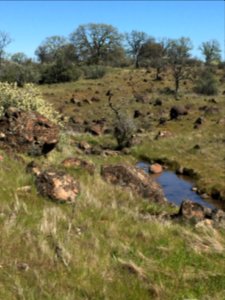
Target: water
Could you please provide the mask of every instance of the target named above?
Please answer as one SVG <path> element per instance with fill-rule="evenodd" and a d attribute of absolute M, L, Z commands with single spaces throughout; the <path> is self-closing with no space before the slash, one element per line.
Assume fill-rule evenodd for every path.
<path fill-rule="evenodd" d="M 168 201 L 180 206 L 183 200 L 187 200 L 188 199 L 198 203 L 206 207 L 210 208 L 214 208 L 218 205 L 215 205 L 206 201 L 199 195 L 195 192 L 192 190 L 193 184 L 194 183 L 189 180 L 188 180 L 182 176 L 177 176 L 174 172 L 170 171 L 165 171 L 160 174 L 155 174 L 149 175 L 152 177 L 160 184 L 163 189 L 165 197 L 169 200 Z M 142 169 L 147 173 L 149 174 L 149 164 L 144 162 L 141 162 L 136 165 L 137 167 Z"/>

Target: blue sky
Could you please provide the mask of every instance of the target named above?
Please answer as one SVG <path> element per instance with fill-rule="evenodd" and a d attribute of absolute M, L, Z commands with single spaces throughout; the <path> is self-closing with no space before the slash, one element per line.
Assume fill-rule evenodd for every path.
<path fill-rule="evenodd" d="M 92 22 L 110 24 L 118 28 L 121 33 L 133 30 L 144 31 L 157 38 L 167 37 L 172 38 L 178 38 L 182 36 L 190 37 L 194 46 L 193 55 L 200 56 L 198 48 L 201 43 L 216 38 L 219 42 L 223 51 L 223 59 L 225 58 L 224 54 L 225 24 L 225 2 L 221 0 L 219 1 L 159 1 L 152 1 L 147 1 L 0 1 L 0 30 L 8 32 L 14 41 L 5 51 L 12 53 L 19 52 L 24 52 L 29 56 L 33 57 L 35 50 L 45 38 L 54 35 L 62 35 L 67 36 L 80 25 Z"/>

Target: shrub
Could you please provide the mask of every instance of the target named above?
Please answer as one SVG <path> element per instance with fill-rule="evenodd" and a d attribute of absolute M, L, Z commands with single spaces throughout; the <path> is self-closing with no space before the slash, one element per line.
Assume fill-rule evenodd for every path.
<path fill-rule="evenodd" d="M 120 150 L 124 148 L 129 147 L 132 145 L 133 138 L 136 131 L 136 129 L 135 125 L 133 121 L 127 114 L 128 113 L 122 113 L 119 109 L 114 106 L 111 100 L 111 99 L 113 95 L 110 90 L 106 93 L 106 96 L 108 96 L 108 104 L 110 108 L 113 112 L 115 116 L 114 123 L 113 125 L 114 129 L 113 133 L 116 140 L 117 140 L 118 148 Z"/>
<path fill-rule="evenodd" d="M 136 128 L 134 123 L 131 117 L 130 117 L 125 113 L 119 113 L 119 119 L 117 119 L 114 123 L 114 136 L 117 141 L 118 147 L 119 151 L 120 150 L 124 148 L 131 147 L 132 145 L 133 138 L 136 131 Z"/>
<path fill-rule="evenodd" d="M 107 70 L 107 68 L 103 66 L 93 65 L 89 66 L 85 66 L 83 67 L 84 77 L 87 79 L 97 79 L 101 78 L 106 74 Z"/>
<path fill-rule="evenodd" d="M 197 80 L 196 85 L 194 89 L 194 91 L 200 94 L 209 95 L 216 95 L 218 92 L 218 83 L 212 72 L 208 69 L 205 69 L 201 72 L 200 73 L 199 77 Z"/>
<path fill-rule="evenodd" d="M 30 64 L 26 65 L 22 65 L 17 63 L 7 63 L 2 67 L 0 77 L 0 81 L 12 83 L 16 82 L 19 87 L 21 87 L 26 83 L 38 83 L 38 82 L 40 78 L 40 74 L 38 70 L 36 65 Z"/>
<path fill-rule="evenodd" d="M 49 84 L 54 83 L 66 82 L 75 81 L 79 79 L 82 73 L 80 69 L 73 65 L 69 66 L 64 65 L 56 62 L 57 63 L 53 63 L 45 64 L 41 67 L 41 77 L 40 82 L 41 84 L 45 83 Z"/>
<path fill-rule="evenodd" d="M 23 88 L 18 87 L 16 83 L 13 84 L 0 82 L 0 117 L 8 107 L 16 107 L 23 110 L 28 111 L 36 111 L 43 115 L 55 123 L 60 124 L 60 117 L 59 113 L 55 111 L 51 105 L 46 103 L 44 99 L 42 98 L 40 93 L 37 87 L 32 84 L 25 84 Z"/>

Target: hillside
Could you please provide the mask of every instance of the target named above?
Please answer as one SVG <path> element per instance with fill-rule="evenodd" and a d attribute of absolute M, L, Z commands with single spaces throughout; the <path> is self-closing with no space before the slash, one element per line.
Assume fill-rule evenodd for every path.
<path fill-rule="evenodd" d="M 111 164 L 128 164 L 134 166 L 139 162 L 160 162 L 166 168 L 176 171 L 185 169 L 194 182 L 199 194 L 216 202 L 222 207 L 225 200 L 225 129 L 224 76 L 221 70 L 217 70 L 217 78 L 220 82 L 218 96 L 203 96 L 193 92 L 193 82 L 188 80 L 182 82 L 179 97 L 176 101 L 171 91 L 174 84 L 170 74 L 162 74 L 162 80 L 156 82 L 154 70 L 111 69 L 102 79 L 88 80 L 82 79 L 71 83 L 44 85 L 40 87 L 46 102 L 50 103 L 62 114 L 65 124 L 61 132 L 60 141 L 55 149 L 44 156 L 36 157 L 0 150 L 1 205 L 0 210 L 1 242 L 0 275 L 0 299 L 128 299 L 225 299 L 224 285 L 225 281 L 225 236 L 224 223 L 215 223 L 204 220 L 200 222 L 187 222 L 183 220 L 173 220 L 169 216 L 178 212 L 179 208 L 168 204 L 160 204 L 144 198 L 124 187 L 107 183 L 101 176 L 101 166 Z M 26 166 L 32 160 L 44 169 L 51 168 L 58 171 L 65 171 L 78 181 L 80 186 L 80 193 L 73 204 L 59 203 L 39 195 L 35 182 L 35 176 L 26 172 Z M 123 117 L 133 123 L 137 130 L 133 145 L 128 149 L 117 151 L 117 144 L 113 135 L 114 113 L 110 108 L 106 94 L 109 89 L 113 92 L 112 103 L 123 113 Z M 62 162 L 69 157 L 79 158 L 95 164 L 95 171 L 91 172 L 83 167 L 65 167 Z M 173 105 L 186 110 L 186 114 L 173 119 L 170 112 Z M 88 149 L 87 142 L 92 149 Z"/>

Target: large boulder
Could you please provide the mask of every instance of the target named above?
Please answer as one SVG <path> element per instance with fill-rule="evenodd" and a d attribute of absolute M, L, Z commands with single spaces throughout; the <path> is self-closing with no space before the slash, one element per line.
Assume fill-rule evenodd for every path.
<path fill-rule="evenodd" d="M 8 147 L 20 152 L 35 156 L 40 155 L 46 154 L 51 151 L 55 147 L 58 142 L 59 136 L 59 130 L 58 126 L 54 124 L 45 117 L 40 114 L 36 112 L 26 112 L 22 110 L 15 108 L 11 107 L 6 110 L 4 116 L 0 120 L 0 132 L 1 136 L 0 143 L 0 147 L 3 146 Z"/>
<path fill-rule="evenodd" d="M 101 174 L 106 181 L 110 183 L 128 187 L 133 191 L 145 198 L 149 198 L 149 200 L 161 203 L 163 203 L 166 201 L 162 190 L 160 186 L 154 181 L 150 177 L 150 176 L 143 171 L 135 167 L 121 164 L 117 165 L 110 165 L 102 166 L 101 170 Z"/>
<path fill-rule="evenodd" d="M 79 182 L 75 181 L 73 177 L 63 172 L 57 172 L 49 170 L 45 170 L 45 171 L 39 173 L 36 177 L 36 181 L 35 181 L 37 188 L 38 191 L 42 196 L 47 197 L 55 201 L 65 203 L 74 203 L 80 191 Z"/>

